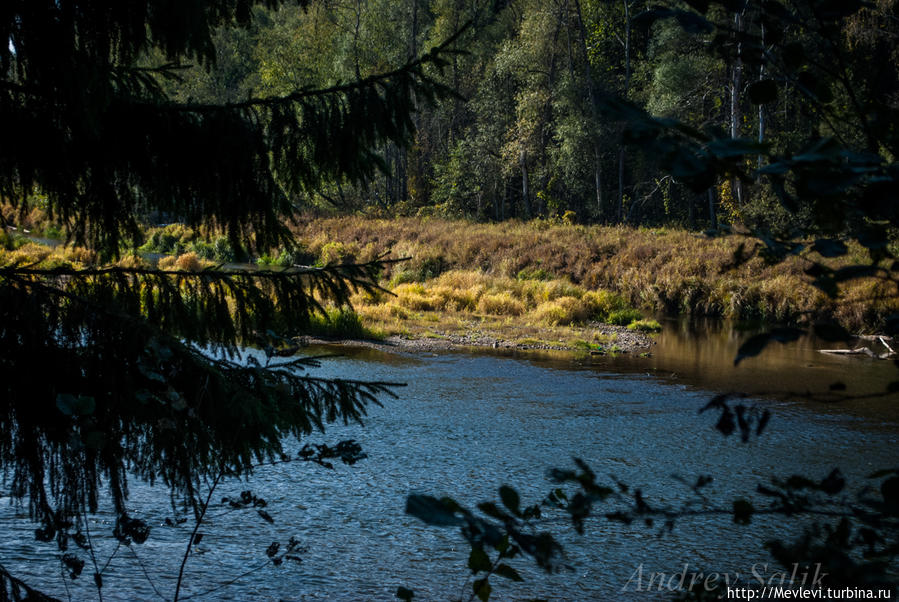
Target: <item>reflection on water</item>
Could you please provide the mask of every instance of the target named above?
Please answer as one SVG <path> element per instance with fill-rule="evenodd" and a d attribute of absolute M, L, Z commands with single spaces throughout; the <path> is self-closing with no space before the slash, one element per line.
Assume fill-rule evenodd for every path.
<path fill-rule="evenodd" d="M 666 320 L 663 332 L 656 336 L 649 357 L 622 355 L 616 357 L 583 355 L 574 359 L 580 365 L 593 369 L 646 374 L 706 391 L 745 393 L 804 404 L 812 411 L 836 415 L 866 418 L 871 425 L 899 424 L 899 394 L 886 394 L 889 384 L 899 380 L 899 366 L 891 360 L 879 360 L 864 356 L 835 355 L 820 353 L 820 349 L 853 347 L 861 343 L 833 343 L 807 336 L 788 344 L 771 342 L 760 355 L 744 359 L 735 367 L 734 360 L 741 344 L 761 330 L 737 329 L 716 320 L 683 320 Z M 572 353 L 544 354 L 545 360 L 556 365 L 572 364 Z M 836 383 L 847 388 L 839 394 L 831 389 Z"/>
<path fill-rule="evenodd" d="M 263 568 L 204 599 L 391 600 L 398 585 L 413 588 L 421 600 L 461 597 L 468 572 L 466 551 L 458 532 L 427 527 L 403 513 L 405 497 L 410 491 L 452 496 L 468 505 L 496 497 L 497 487 L 505 482 L 519 489 L 525 502 L 537 501 L 550 490 L 546 469 L 569 466 L 572 455 L 585 459 L 605 481 L 608 474 L 641 488 L 649 500 L 676 505 L 689 498 L 690 490 L 671 476 L 714 475 L 710 495 L 726 501 L 752 493 L 756 483 L 770 475 L 808 474 L 821 477 L 838 465 L 856 486 L 873 470 L 894 464 L 897 431 L 892 399 L 869 400 L 860 405 L 821 406 L 812 403 L 760 400 L 776 413 L 764 438 L 748 446 L 711 430 L 712 416 L 696 416 L 714 388 L 770 390 L 811 386 L 835 377 L 860 388 L 890 375 L 873 362 L 846 362 L 814 353 L 814 343 L 778 348 L 733 370 L 733 355 L 742 335 L 714 332 L 697 343 L 686 331 L 671 329 L 661 336 L 652 358 L 552 358 L 477 356 L 458 353 L 413 355 L 349 349 L 316 372 L 321 375 L 408 382 L 399 397 L 371 410 L 366 426 L 334 427 L 314 441 L 359 440 L 370 457 L 354 467 L 338 466 L 333 472 L 313 466 L 290 464 L 261 469 L 247 482 L 225 484 L 221 497 L 248 489 L 265 498 L 276 523 L 271 525 L 251 512 L 219 513 L 201 530 L 205 535 L 188 565 L 187 594 L 197 594 L 218 587 L 263 561 L 267 545 L 297 535 L 303 544 L 302 562 Z M 550 526 L 564 536 L 574 571 L 548 576 L 524 566 L 525 584 L 496 584 L 496 599 L 645 599 L 621 589 L 641 564 L 646 571 L 710 570 L 747 575 L 754 565 L 775 567 L 761 545 L 767 538 L 784 536 L 789 524 L 771 520 L 742 528 L 725 519 L 703 518 L 679 524 L 673 534 L 659 535 L 657 530 L 591 521 L 584 537 L 575 536 L 559 519 Z M 133 514 L 148 518 L 155 527 L 148 543 L 134 547 L 155 586 L 170 597 L 190 526 L 164 527 L 172 511 L 165 491 L 137 483 L 132 486 Z M 54 548 L 34 541 L 32 525 L 3 503 L 0 518 L 7 534 L 0 543 L 0 562 L 17 576 L 63 598 L 66 594 L 58 563 L 38 561 L 54 554 Z M 105 574 L 105 599 L 153 599 L 155 595 L 131 551 L 117 550 Z M 89 566 L 72 588 L 73 599 L 93 599 Z M 113 518 L 108 511 L 93 518 L 94 534 L 110 532 Z M 106 536 L 99 562 L 116 550 Z"/>

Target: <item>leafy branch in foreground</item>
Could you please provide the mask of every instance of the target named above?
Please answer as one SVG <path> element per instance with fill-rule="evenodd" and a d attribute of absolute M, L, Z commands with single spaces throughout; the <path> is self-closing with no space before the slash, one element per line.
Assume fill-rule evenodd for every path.
<path fill-rule="evenodd" d="M 299 347 L 274 349 L 263 362 L 236 346 L 271 337 L 270 330 L 302 332 L 304 321 L 326 299 L 342 303 L 357 289 L 374 290 L 373 275 L 383 264 L 374 263 L 272 272 L 211 270 L 198 273 L 123 268 L 75 269 L 9 265 L 0 268 L 0 378 L 6 393 L 0 412 L 0 465 L 11 477 L 10 495 L 17 500 L 27 499 L 31 517 L 41 524 L 35 535 L 43 541 L 55 541 L 61 550 L 87 536 L 78 526 L 86 513 L 97 511 L 101 482 L 108 488 L 118 517 L 116 532 L 137 542 L 144 538 L 127 511 L 128 478 L 160 481 L 199 510 L 198 488 L 221 475 L 249 475 L 255 463 L 281 458 L 284 437 L 300 438 L 335 420 L 361 422 L 367 406 L 392 393 L 396 383 L 316 378 L 302 372 L 319 364 L 316 358 L 291 357 Z M 307 452 L 307 458 L 327 464 L 323 451 Z M 334 457 L 353 457 L 343 448 Z"/>
<path fill-rule="evenodd" d="M 529 558 L 547 573 L 568 567 L 564 550 L 552 528 L 561 516 L 582 536 L 589 525 L 598 530 L 602 521 L 638 528 L 657 529 L 660 536 L 671 532 L 680 524 L 693 518 L 716 517 L 730 518 L 736 525 L 749 526 L 755 517 L 778 517 L 797 525 L 789 537 L 797 536 L 792 542 L 785 538 L 769 539 L 764 546 L 779 564 L 789 570 L 796 566 L 819 567 L 829 587 L 899 587 L 896 562 L 899 557 L 899 469 L 885 469 L 867 476 L 871 483 L 849 493 L 844 475 L 836 468 L 819 480 L 796 474 L 785 478 L 773 477 L 766 483 L 758 483 L 754 491 L 732 500 L 716 501 L 708 491 L 715 478 L 703 474 L 692 480 L 674 474 L 673 479 L 688 489 L 691 495 L 678 505 L 657 502 L 637 489 L 612 476 L 608 483 L 599 481 L 594 471 L 582 460 L 574 458 L 575 469 L 552 469 L 547 476 L 557 485 L 541 502 L 522 508 L 518 492 L 506 485 L 499 488 L 500 505 L 491 501 L 478 504 L 475 512 L 451 498 L 417 494 L 407 496 L 406 512 L 433 527 L 458 527 L 471 549 L 468 565 L 476 579 L 472 585 L 470 599 L 488 600 L 492 592 L 491 576 L 522 582 L 521 573 L 504 562 L 517 557 Z M 771 414 L 755 405 L 729 404 L 730 395 L 718 395 L 699 411 L 719 411 L 715 429 L 726 437 L 738 432 L 744 444 L 763 433 Z M 688 599 L 701 599 L 710 592 L 697 590 L 679 592 Z M 396 597 L 412 600 L 415 591 L 401 587 Z M 801 518 L 812 519 L 803 523 L 794 522 Z"/>

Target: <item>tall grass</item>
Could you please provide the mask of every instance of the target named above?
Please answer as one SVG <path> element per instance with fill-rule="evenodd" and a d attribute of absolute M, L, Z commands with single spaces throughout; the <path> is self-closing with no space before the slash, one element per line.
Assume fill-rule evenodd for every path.
<path fill-rule="evenodd" d="M 384 280 L 391 285 L 426 283 L 426 292 L 412 293 L 397 289 L 407 308 L 460 309 L 490 314 L 532 312 L 539 304 L 570 297 L 589 305 L 595 301 L 583 300 L 586 293 L 616 295 L 618 306 L 591 313 L 602 318 L 629 306 L 660 314 L 687 314 L 792 323 L 834 318 L 851 330 L 876 330 L 886 316 L 899 310 L 898 292 L 875 282 L 855 281 L 847 283 L 840 299 L 831 299 L 813 286 L 804 272 L 810 259 L 821 260 L 817 255 L 800 255 L 771 266 L 758 256 L 735 266 L 734 258 L 740 244 L 753 249 L 758 241 L 741 235 L 711 238 L 685 230 L 571 225 L 542 221 L 487 224 L 429 218 L 372 219 L 353 216 L 303 221 L 294 230 L 309 254 L 319 256 L 328 244 L 341 243 L 345 260 L 367 260 L 389 250 L 394 257 L 411 257 L 410 261 L 396 264 Z M 563 321 L 582 318 L 585 313 L 568 300 L 541 310 L 542 319 Z M 863 259 L 862 250 L 851 246 L 850 257 L 827 261 L 835 267 Z M 522 305 L 509 303 L 504 291 Z M 462 293 L 438 290 L 441 285 Z"/>

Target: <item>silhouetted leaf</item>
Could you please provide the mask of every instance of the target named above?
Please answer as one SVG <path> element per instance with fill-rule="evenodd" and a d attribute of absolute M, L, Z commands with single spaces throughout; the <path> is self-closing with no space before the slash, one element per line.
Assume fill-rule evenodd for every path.
<path fill-rule="evenodd" d="M 482 502 L 477 505 L 477 508 L 490 517 L 503 521 L 509 520 L 511 517 L 506 513 L 497 507 L 499 506 L 492 502 Z"/>
<path fill-rule="evenodd" d="M 733 502 L 733 521 L 738 524 L 746 525 L 750 524 L 752 515 L 754 512 L 754 507 L 750 502 L 744 499 L 738 499 Z"/>
<path fill-rule="evenodd" d="M 516 490 L 508 486 L 502 485 L 499 490 L 500 497 L 504 506 L 517 516 L 520 515 L 519 504 L 520 506 L 520 500 L 519 495 Z"/>
<path fill-rule="evenodd" d="M 94 397 L 84 396 L 75 396 L 71 394 L 63 393 L 65 394 L 58 394 L 56 400 L 56 407 L 64 414 L 70 416 L 74 415 L 79 416 L 84 416 L 93 414 L 96 408 L 96 403 Z"/>
<path fill-rule="evenodd" d="M 79 576 L 83 570 L 85 563 L 86 562 L 75 555 L 67 553 L 62 556 L 62 562 L 69 571 L 70 578 L 74 580 Z"/>
<path fill-rule="evenodd" d="M 405 512 L 417 518 L 430 525 L 439 526 L 454 526 L 462 524 L 464 521 L 456 515 L 457 505 L 447 498 L 439 499 L 432 496 L 414 494 L 407 497 Z"/>
<path fill-rule="evenodd" d="M 715 426 L 717 430 L 726 436 L 732 435 L 736 428 L 735 418 L 733 412 L 726 406 Z"/>
<path fill-rule="evenodd" d="M 771 417 L 771 412 L 767 409 L 763 411 L 761 416 L 760 416 L 756 430 L 756 436 L 760 436 L 769 422 Z"/>
<path fill-rule="evenodd" d="M 730 158 L 763 153 L 767 150 L 768 146 L 767 144 L 744 138 L 724 138 L 714 140 L 707 145 L 708 151 L 717 157 L 722 158 Z"/>
<path fill-rule="evenodd" d="M 881 485 L 881 493 L 885 503 L 895 512 L 899 507 L 899 477 L 894 476 L 884 481 Z"/>
<path fill-rule="evenodd" d="M 520 582 L 525 581 L 516 570 L 508 565 L 504 564 L 499 564 L 496 568 L 494 572 L 499 576 L 513 581 Z"/>
<path fill-rule="evenodd" d="M 825 493 L 831 495 L 835 495 L 844 489 L 846 482 L 839 469 L 834 469 L 831 473 L 818 484 L 818 488 Z"/>
<path fill-rule="evenodd" d="M 130 545 L 132 541 L 138 544 L 144 543 L 149 537 L 151 530 L 150 526 L 143 520 L 131 518 L 126 514 L 122 514 L 117 520 L 113 533 L 114 537 L 126 545 Z"/>
<path fill-rule="evenodd" d="M 492 566 L 492 563 L 487 553 L 481 547 L 473 546 L 469 555 L 468 566 L 474 575 L 480 572 L 489 572 Z"/>
<path fill-rule="evenodd" d="M 473 583 L 473 591 L 482 602 L 488 602 L 492 589 L 487 578 L 485 578 L 477 580 Z"/>

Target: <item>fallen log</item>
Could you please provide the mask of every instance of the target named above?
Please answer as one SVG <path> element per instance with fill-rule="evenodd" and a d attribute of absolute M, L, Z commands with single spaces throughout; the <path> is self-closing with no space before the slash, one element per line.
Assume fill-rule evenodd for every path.
<path fill-rule="evenodd" d="M 882 354 L 878 354 L 866 347 L 859 347 L 854 349 L 819 349 L 818 351 L 821 353 L 837 355 L 865 355 L 877 359 L 889 359 L 897 355 L 892 351 Z"/>

